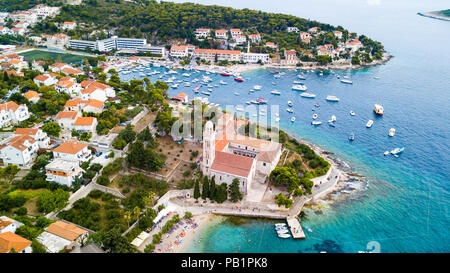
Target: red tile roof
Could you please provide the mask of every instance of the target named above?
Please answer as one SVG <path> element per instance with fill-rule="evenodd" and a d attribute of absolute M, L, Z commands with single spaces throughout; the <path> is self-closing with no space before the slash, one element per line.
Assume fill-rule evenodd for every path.
<path fill-rule="evenodd" d="M 227 153 L 219 151 L 216 151 L 214 161 L 210 169 L 217 171 L 231 174 L 237 176 L 244 177 L 248 177 L 254 161 L 254 159 L 248 157 Z"/>

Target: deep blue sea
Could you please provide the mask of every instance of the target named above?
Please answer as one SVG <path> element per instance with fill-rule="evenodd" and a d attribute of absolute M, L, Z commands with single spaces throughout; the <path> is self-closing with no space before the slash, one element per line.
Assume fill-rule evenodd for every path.
<path fill-rule="evenodd" d="M 304 99 L 299 96 L 299 92 L 290 89 L 299 72 L 289 71 L 279 79 L 275 79 L 269 70 L 258 70 L 244 73 L 245 82 L 241 83 L 216 75 L 209 75 L 217 85 L 219 80 L 226 80 L 229 84 L 214 89 L 208 100 L 223 105 L 244 103 L 262 96 L 269 101 L 269 105 L 280 105 L 280 127 L 335 154 L 350 164 L 352 170 L 366 177 L 367 187 L 317 214 L 312 210 L 307 210 L 307 218 L 301 224 L 307 228 L 305 240 L 278 239 L 270 221 L 250 220 L 243 225 L 235 226 L 227 222 L 210 228 L 203 234 L 201 243 L 192 245 L 188 250 L 194 252 L 355 252 L 376 246 L 380 252 L 450 252 L 449 214 L 450 136 L 450 22 L 442 21 L 418 16 L 416 12 L 449 9 L 449 2 L 445 0 L 427 1 L 345 0 L 335 1 L 325 0 L 309 1 L 289 0 L 278 6 L 274 1 L 199 0 L 195 2 L 286 13 L 344 27 L 382 42 L 389 53 L 394 56 L 387 64 L 351 73 L 336 71 L 340 76 L 347 75 L 354 81 L 352 85 L 342 84 L 333 73 L 306 73 L 308 91 L 317 95 L 316 99 Z M 403 145 L 406 151 L 397 158 L 383 155 L 384 151 L 392 149 Z M 181 87 L 169 90 L 171 96 L 185 91 L 192 99 L 195 95 L 190 87 Z M 376 117 L 372 110 L 375 103 L 383 105 L 386 113 L 381 117 Z M 317 113 L 323 125 L 316 127 L 310 125 L 312 114 Z M 285 111 L 288 99 L 294 102 L 294 114 L 290 114 Z M 332 103 L 324 101 L 327 95 L 334 95 L 340 98 L 340 102 Z M 337 118 L 336 128 L 328 126 L 327 121 L 334 114 Z M 255 84 L 262 85 L 262 90 L 251 94 L 247 93 Z M 391 127 L 396 128 L 396 135 L 390 138 L 387 133 Z M 375 120 L 372 128 L 368 129 L 364 126 L 369 119 Z M 351 144 L 347 139 L 351 131 L 357 138 Z M 281 92 L 282 96 L 274 96 L 269 93 L 275 89 Z M 320 107 L 313 113 L 314 103 L 319 103 Z M 355 111 L 356 116 L 349 116 L 349 110 Z M 294 115 L 297 121 L 291 124 L 290 119 Z M 184 79 L 180 72 L 176 79 Z M 190 79 L 200 75 L 194 73 Z M 153 82 L 158 77 L 151 77 Z"/>

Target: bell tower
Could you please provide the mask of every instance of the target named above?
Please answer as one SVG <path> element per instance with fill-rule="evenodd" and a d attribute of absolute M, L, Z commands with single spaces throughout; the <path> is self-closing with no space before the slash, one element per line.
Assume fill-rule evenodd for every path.
<path fill-rule="evenodd" d="M 215 134 L 213 122 L 209 121 L 207 122 L 206 122 L 203 134 L 203 153 L 202 170 L 204 175 L 209 175 L 210 173 L 210 169 L 214 160 L 215 152 Z"/>

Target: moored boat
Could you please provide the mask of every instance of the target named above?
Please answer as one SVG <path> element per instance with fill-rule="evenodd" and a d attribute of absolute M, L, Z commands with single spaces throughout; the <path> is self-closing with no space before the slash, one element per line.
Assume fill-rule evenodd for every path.
<path fill-rule="evenodd" d="M 311 93 L 305 92 L 304 92 L 300 94 L 301 97 L 308 98 L 315 98 L 316 96 L 316 95 Z"/>
<path fill-rule="evenodd" d="M 235 77 L 234 80 L 238 82 L 243 82 L 245 81 L 241 78 Z"/>
<path fill-rule="evenodd" d="M 278 90 L 275 90 L 271 91 L 271 94 L 276 95 L 281 95 L 281 92 L 277 91 Z"/>
<path fill-rule="evenodd" d="M 377 115 L 381 115 L 380 116 L 384 114 L 384 110 L 383 106 L 379 105 L 380 104 L 375 104 L 374 107 L 374 111 Z"/>
<path fill-rule="evenodd" d="M 335 96 L 329 95 L 326 97 L 327 102 L 328 101 L 333 102 L 338 102 L 339 100 L 340 99 Z"/>
<path fill-rule="evenodd" d="M 317 126 L 322 124 L 322 122 L 320 121 L 312 121 L 311 124 Z"/>
<path fill-rule="evenodd" d="M 306 85 L 293 85 L 292 88 L 292 90 L 301 91 L 306 91 L 307 89 Z"/>
<path fill-rule="evenodd" d="M 352 132 L 349 137 L 349 139 L 348 137 L 349 141 L 353 141 L 355 138 L 355 134 Z"/>
<path fill-rule="evenodd" d="M 389 136 L 392 137 L 394 136 L 396 131 L 395 128 L 391 128 L 389 131 Z"/>
<path fill-rule="evenodd" d="M 369 120 L 366 124 L 367 129 L 368 128 L 372 127 L 373 123 L 373 120 Z"/>

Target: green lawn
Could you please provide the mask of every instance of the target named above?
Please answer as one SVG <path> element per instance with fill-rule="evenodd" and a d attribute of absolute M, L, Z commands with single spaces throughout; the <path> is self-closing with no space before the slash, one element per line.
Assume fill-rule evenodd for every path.
<path fill-rule="evenodd" d="M 50 52 L 37 50 L 21 53 L 18 55 L 24 56 L 25 59 L 30 60 L 39 60 L 52 58 L 56 61 L 59 55 L 60 57 L 61 55 L 62 62 L 67 63 L 77 63 L 82 61 L 82 60 L 87 57 L 83 56 L 75 55 Z"/>

